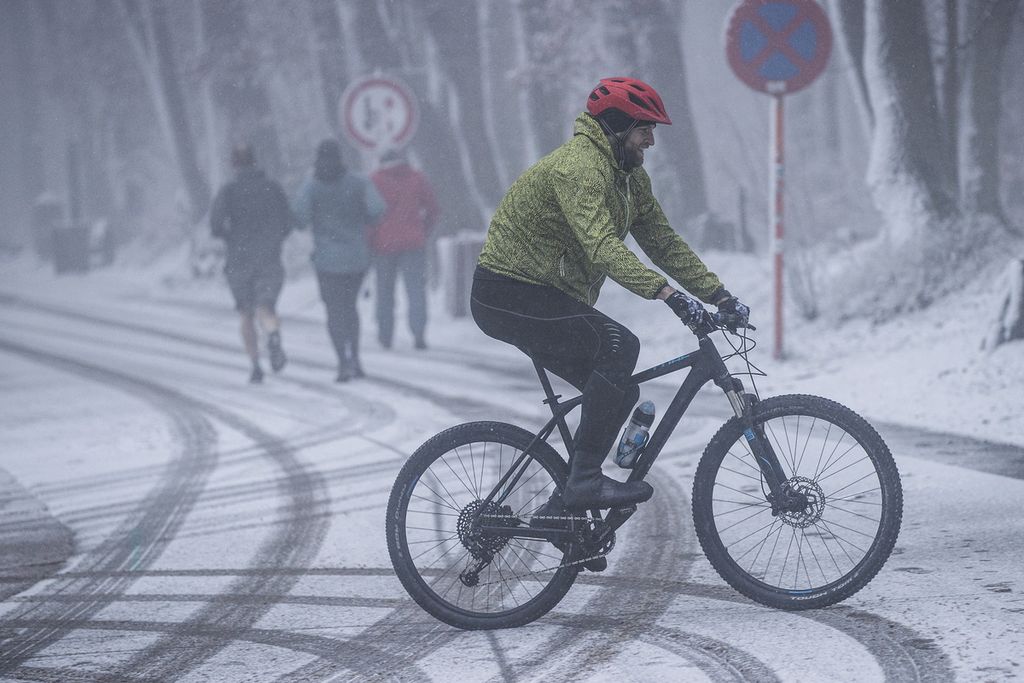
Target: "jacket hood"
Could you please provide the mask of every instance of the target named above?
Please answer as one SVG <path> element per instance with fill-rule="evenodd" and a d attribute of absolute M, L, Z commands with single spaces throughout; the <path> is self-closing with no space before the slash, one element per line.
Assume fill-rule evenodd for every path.
<path fill-rule="evenodd" d="M 599 122 L 592 116 L 586 112 L 582 112 L 576 118 L 574 124 L 574 136 L 580 135 L 585 137 L 592 141 L 595 145 L 609 161 L 612 167 L 617 171 L 622 171 L 615 159 L 611 145 Z"/>

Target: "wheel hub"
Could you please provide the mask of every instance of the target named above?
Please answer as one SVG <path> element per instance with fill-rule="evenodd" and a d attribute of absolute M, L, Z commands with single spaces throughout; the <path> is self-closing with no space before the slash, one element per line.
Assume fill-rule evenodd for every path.
<path fill-rule="evenodd" d="M 783 485 L 784 500 L 778 515 L 786 525 L 798 528 L 804 528 L 814 524 L 821 519 L 825 506 L 825 496 L 822 488 L 814 481 L 806 477 L 794 476 Z"/>

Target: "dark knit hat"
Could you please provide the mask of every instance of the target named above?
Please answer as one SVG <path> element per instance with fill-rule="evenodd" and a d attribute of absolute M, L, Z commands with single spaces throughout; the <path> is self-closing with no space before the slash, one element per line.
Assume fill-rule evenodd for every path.
<path fill-rule="evenodd" d="M 318 146 L 316 154 L 315 169 L 314 174 L 317 179 L 327 182 L 331 182 L 337 179 L 341 175 L 344 170 L 340 145 L 335 139 L 325 139 Z"/>

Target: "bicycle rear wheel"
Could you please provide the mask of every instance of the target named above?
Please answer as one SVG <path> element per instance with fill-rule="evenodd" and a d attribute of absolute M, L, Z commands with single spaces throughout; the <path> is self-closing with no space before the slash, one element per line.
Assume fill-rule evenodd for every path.
<path fill-rule="evenodd" d="M 501 505 L 486 505 L 482 502 L 535 436 L 517 426 L 495 422 L 475 422 L 454 427 L 431 438 L 412 455 L 396 479 L 388 504 L 386 525 L 389 551 L 396 574 L 410 595 L 422 608 L 440 620 L 462 629 L 490 629 L 520 626 L 538 618 L 554 607 L 571 587 L 579 568 L 562 566 L 566 556 L 547 541 L 483 533 L 474 522 L 481 513 L 499 518 L 526 519 L 545 503 L 552 492 L 564 485 L 567 474 L 565 462 L 547 442 L 535 444 L 525 470 Z"/>
<path fill-rule="evenodd" d="M 692 505 L 697 535 L 707 557 L 721 577 L 741 593 L 765 605 L 783 609 L 820 608 L 841 601 L 864 587 L 884 565 L 896 543 L 902 516 L 902 491 L 897 469 L 886 443 L 862 417 L 836 402 L 815 396 L 789 395 L 766 399 L 755 406 L 754 424 L 760 426 L 788 476 L 788 486 L 806 498 L 806 507 L 799 511 L 773 513 L 767 487 L 748 444 L 739 418 L 728 421 L 710 441 L 695 474 Z"/>

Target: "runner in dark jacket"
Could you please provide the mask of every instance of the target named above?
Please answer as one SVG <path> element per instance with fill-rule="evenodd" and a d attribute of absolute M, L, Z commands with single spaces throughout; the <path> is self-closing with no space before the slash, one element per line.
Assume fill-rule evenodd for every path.
<path fill-rule="evenodd" d="M 284 367 L 286 359 L 281 343 L 280 324 L 275 308 L 284 280 L 281 252 L 282 244 L 290 229 L 290 212 L 286 195 L 278 183 L 266 177 L 263 171 L 255 166 L 254 154 L 249 146 L 240 146 L 232 152 L 232 162 L 237 176 L 219 191 L 214 201 L 210 216 L 212 234 L 224 240 L 226 245 L 225 273 L 241 319 L 241 335 L 252 364 L 250 382 L 259 383 L 264 378 L 260 364 L 256 319 L 266 335 L 271 367 L 276 373 Z"/>

